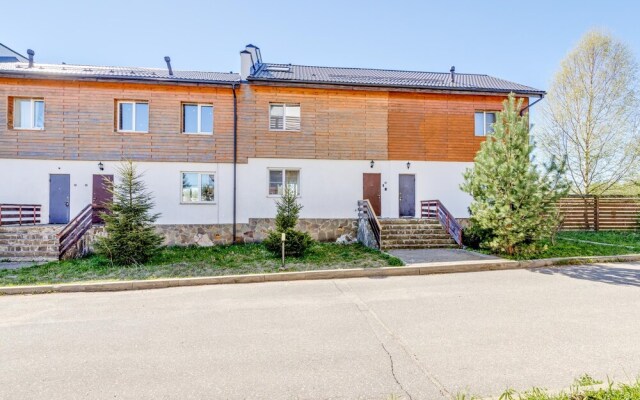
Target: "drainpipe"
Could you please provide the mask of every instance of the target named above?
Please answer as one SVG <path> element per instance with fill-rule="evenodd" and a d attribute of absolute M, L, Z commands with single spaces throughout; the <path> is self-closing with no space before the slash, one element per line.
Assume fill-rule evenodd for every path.
<path fill-rule="evenodd" d="M 531 107 L 544 99 L 544 94 L 542 94 L 538 100 L 534 101 L 534 102 L 529 104 L 520 111 L 520 116 L 523 116 L 525 111 Z"/>
<path fill-rule="evenodd" d="M 236 87 L 236 83 L 232 83 L 233 101 L 233 167 L 233 212 L 232 243 L 236 245 L 236 238 L 237 234 L 236 229 L 237 207 L 237 102 Z"/>

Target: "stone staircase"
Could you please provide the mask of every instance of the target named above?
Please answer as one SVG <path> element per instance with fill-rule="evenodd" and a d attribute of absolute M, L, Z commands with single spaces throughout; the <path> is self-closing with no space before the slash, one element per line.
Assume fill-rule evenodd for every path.
<path fill-rule="evenodd" d="M 381 231 L 381 250 L 402 249 L 417 249 L 440 248 L 457 248 L 459 247 L 449 234 L 442 226 L 438 220 L 429 218 L 415 219 L 402 218 L 398 219 L 380 219 Z"/>
<path fill-rule="evenodd" d="M 28 226 L 24 225 L 22 226 L 0 226 L 0 260 L 23 261 L 46 261 L 58 259 L 58 240 L 56 235 L 60 230 L 62 226 L 52 225 L 42 225 Z"/>

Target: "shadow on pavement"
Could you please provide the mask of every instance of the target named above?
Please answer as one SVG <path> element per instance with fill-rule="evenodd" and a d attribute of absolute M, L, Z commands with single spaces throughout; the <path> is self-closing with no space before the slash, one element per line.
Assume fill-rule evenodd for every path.
<path fill-rule="evenodd" d="M 532 272 L 549 275 L 563 275 L 572 278 L 617 285 L 632 286 L 640 287 L 640 269 L 618 267 L 594 264 L 592 265 L 569 266 L 553 268 L 535 269 L 529 270 Z"/>

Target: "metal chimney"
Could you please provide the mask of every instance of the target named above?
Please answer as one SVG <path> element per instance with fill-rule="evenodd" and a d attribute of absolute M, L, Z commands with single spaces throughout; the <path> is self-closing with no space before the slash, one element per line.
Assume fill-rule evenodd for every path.
<path fill-rule="evenodd" d="M 241 79 L 246 80 L 248 76 L 250 76 L 252 72 L 251 70 L 253 66 L 254 62 L 253 61 L 251 52 L 247 51 L 248 50 L 244 50 L 240 52 L 241 60 L 241 66 L 240 71 Z"/>
<path fill-rule="evenodd" d="M 455 83 L 455 66 L 452 66 L 450 70 L 451 83 Z"/>
<path fill-rule="evenodd" d="M 165 56 L 164 59 L 167 65 L 169 75 L 172 76 L 173 76 L 173 73 L 171 64 L 171 60 L 169 56 Z"/>
<path fill-rule="evenodd" d="M 34 63 L 34 57 L 35 53 L 32 49 L 28 49 L 27 52 L 29 60 L 29 64 L 28 67 L 31 68 L 33 67 Z"/>

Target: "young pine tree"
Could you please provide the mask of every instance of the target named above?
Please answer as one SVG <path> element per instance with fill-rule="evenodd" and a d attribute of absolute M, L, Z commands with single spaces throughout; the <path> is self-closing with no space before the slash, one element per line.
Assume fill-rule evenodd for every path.
<path fill-rule="evenodd" d="M 300 211 L 303 207 L 297 200 L 297 196 L 294 190 L 285 188 L 282 198 L 276 202 L 277 212 L 275 220 L 276 229 L 271 231 L 264 241 L 266 248 L 279 256 L 281 253 L 281 234 L 285 233 L 286 237 L 285 244 L 285 255 L 298 257 L 303 255 L 308 248 L 313 244 L 313 240 L 308 233 L 299 231 L 295 229 L 299 216 Z"/>
<path fill-rule="evenodd" d="M 141 174 L 137 172 L 136 168 L 132 162 L 122 164 L 118 171 L 121 180 L 110 189 L 114 201 L 106 205 L 108 211 L 101 216 L 105 223 L 106 236 L 99 238 L 95 246 L 96 252 L 110 259 L 113 264 L 122 265 L 140 264 L 146 262 L 156 253 L 163 241 L 162 237 L 155 232 L 153 225 L 160 215 L 150 213 L 154 205 L 152 196 L 147 190 Z"/>
<path fill-rule="evenodd" d="M 474 167 L 466 171 L 461 189 L 470 194 L 473 198 L 470 208 L 471 231 L 479 237 L 480 246 L 499 253 L 516 254 L 534 253 L 541 250 L 541 239 L 552 237 L 560 222 L 555 205 L 560 197 L 566 194 L 568 187 L 562 176 L 563 167 L 553 162 L 541 174 L 531 160 L 534 147 L 529 138 L 528 114 L 521 117 L 522 99 L 516 102 L 515 96 L 510 94 L 502 112 L 498 114 L 493 133 L 482 145 L 476 156 Z"/>

